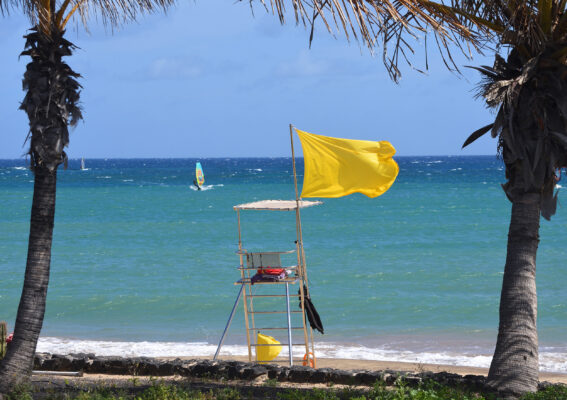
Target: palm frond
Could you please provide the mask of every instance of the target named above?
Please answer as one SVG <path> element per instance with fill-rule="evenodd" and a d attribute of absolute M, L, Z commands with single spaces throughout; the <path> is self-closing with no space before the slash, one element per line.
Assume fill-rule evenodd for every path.
<path fill-rule="evenodd" d="M 62 31 L 64 27 L 64 21 L 68 21 L 74 13 L 78 14 L 83 25 L 87 28 L 88 21 L 92 18 L 100 19 L 106 25 L 113 27 L 120 27 L 123 23 L 135 20 L 141 15 L 165 10 L 175 4 L 176 0 L 63 0 L 54 7 L 57 0 L 0 0 L 0 10 L 4 15 L 12 9 L 20 9 L 30 20 L 33 25 L 40 25 L 47 32 L 51 23 L 56 21 Z M 66 10 L 72 5 L 71 10 L 65 15 Z"/>
<path fill-rule="evenodd" d="M 541 197 L 541 215 L 548 219 L 555 213 L 557 197 L 554 193 L 556 182 L 555 171 L 567 166 L 567 65 L 565 65 L 566 45 L 547 41 L 545 51 L 527 61 L 517 49 L 512 50 L 507 59 L 497 55 L 493 66 L 474 67 L 482 74 L 483 79 L 479 87 L 479 93 L 486 101 L 489 106 L 499 107 L 492 129 L 492 135 L 498 138 L 499 150 L 506 165 L 506 174 L 508 181 L 503 187 L 508 197 L 513 200 L 518 193 L 539 193 Z M 467 144 L 486 132 L 489 127 L 483 127 L 468 138 Z"/>
<path fill-rule="evenodd" d="M 462 146 L 462 148 L 464 148 L 479 138 L 492 129 L 494 123 L 491 123 L 479 129 L 471 134 L 467 139 Z"/>
<path fill-rule="evenodd" d="M 552 17 L 553 7 L 554 5 L 552 0 L 539 0 L 537 3 L 538 8 L 539 20 L 539 24 L 543 32 L 547 35 L 551 34 L 551 29 L 553 21 Z"/>
<path fill-rule="evenodd" d="M 320 20 L 328 31 L 334 35 L 333 29 L 343 32 L 348 40 L 353 39 L 361 41 L 372 53 L 381 46 L 383 60 L 390 75 L 396 81 L 400 76 L 399 62 L 404 62 L 413 67 L 411 59 L 414 53 L 413 43 L 430 34 L 434 35 L 443 60 L 449 69 L 458 70 L 451 53 L 453 42 L 468 58 L 471 48 L 479 52 L 488 40 L 491 31 L 483 25 L 457 14 L 453 8 L 445 6 L 442 2 L 424 0 L 290 0 L 293 10 L 293 17 L 296 23 L 310 25 L 310 44 L 313 39 L 315 19 Z M 253 0 L 248 0 L 249 4 L 259 3 L 276 14 L 281 22 L 285 23 L 287 18 L 291 13 L 286 12 L 286 0 Z"/>

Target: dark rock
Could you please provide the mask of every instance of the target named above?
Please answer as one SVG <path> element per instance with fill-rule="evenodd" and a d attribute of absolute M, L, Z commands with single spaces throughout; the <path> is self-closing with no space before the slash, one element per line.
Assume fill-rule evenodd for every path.
<path fill-rule="evenodd" d="M 329 373 L 329 381 L 336 384 L 349 385 L 355 385 L 355 371 L 335 370 L 331 370 Z"/>
<path fill-rule="evenodd" d="M 403 383 L 411 387 L 416 387 L 420 385 L 423 381 L 421 377 L 416 375 L 410 374 L 403 376 Z"/>
<path fill-rule="evenodd" d="M 467 375 L 463 377 L 466 387 L 472 390 L 482 390 L 485 386 L 486 381 L 486 377 L 485 376 L 477 375 Z"/>
<path fill-rule="evenodd" d="M 382 376 L 383 382 L 388 386 L 394 385 L 398 379 L 399 377 L 400 376 L 396 373 L 384 373 Z"/>
<path fill-rule="evenodd" d="M 229 367 L 229 371 L 228 378 L 231 379 L 254 379 L 252 378 L 244 378 L 248 376 L 253 376 L 254 372 L 250 370 L 254 367 L 254 364 L 249 363 L 245 363 L 239 362 L 241 363 L 234 364 Z"/>
<path fill-rule="evenodd" d="M 71 361 L 71 365 L 70 367 L 71 371 L 84 371 L 87 365 L 90 365 L 95 357 L 95 355 L 93 354 L 79 353 L 70 354 L 71 358 L 72 357 Z"/>
<path fill-rule="evenodd" d="M 85 372 L 93 373 L 116 374 L 131 374 L 130 370 L 132 369 L 132 363 L 126 359 L 119 357 L 114 357 L 112 356 L 108 357 L 103 356 L 99 357 L 95 357 L 90 365 L 85 365 Z"/>
<path fill-rule="evenodd" d="M 191 369 L 191 375 L 198 377 L 207 377 L 211 378 L 214 377 L 217 370 L 215 365 L 213 365 L 210 361 L 206 360 L 201 360 L 194 364 Z"/>
<path fill-rule="evenodd" d="M 428 380 L 434 380 L 435 373 L 430 371 L 424 371 L 426 372 L 421 372 L 416 375 L 420 377 L 425 381 Z"/>
<path fill-rule="evenodd" d="M 357 373 L 356 373 L 354 377 L 355 383 L 365 385 L 372 385 L 378 381 L 382 381 L 382 375 L 380 372 L 372 371 L 362 371 Z"/>
<path fill-rule="evenodd" d="M 292 366 L 290 369 L 288 379 L 289 381 L 299 383 L 305 383 L 309 382 L 311 377 L 313 373 L 313 369 L 309 367 L 305 366 Z"/>
<path fill-rule="evenodd" d="M 290 374 L 290 370 L 291 371 L 289 367 L 282 367 L 278 370 L 279 372 L 279 374 L 276 379 L 282 382 L 289 381 Z"/>
<path fill-rule="evenodd" d="M 229 367 L 228 363 L 224 361 L 219 361 L 221 362 L 216 361 L 217 365 L 216 363 L 215 369 L 216 367 L 216 371 L 215 373 L 217 377 L 222 378 L 228 378 L 228 371 Z"/>
<path fill-rule="evenodd" d="M 192 374 L 192 370 L 193 366 L 198 362 L 195 360 L 191 360 L 183 362 L 176 366 L 175 371 L 176 374 L 183 376 L 190 377 Z"/>
<path fill-rule="evenodd" d="M 267 371 L 268 377 L 269 379 L 273 379 L 280 380 L 279 378 L 282 372 L 282 367 L 275 365 L 270 365 L 267 367 L 268 373 Z"/>
<path fill-rule="evenodd" d="M 226 369 L 226 375 L 227 379 L 231 380 L 238 379 L 238 378 L 241 374 L 240 369 L 240 367 L 236 365 L 228 365 Z"/>
<path fill-rule="evenodd" d="M 70 371 L 73 369 L 71 368 L 74 358 L 70 355 L 63 355 L 55 354 L 52 356 L 52 360 L 54 364 L 54 366 L 53 367 L 55 371 Z"/>
<path fill-rule="evenodd" d="M 70 371 L 73 359 L 70 355 L 61 355 L 55 354 L 51 355 L 43 354 L 40 356 L 36 355 L 34 358 L 34 366 L 38 369 L 44 370 L 59 371 Z"/>
<path fill-rule="evenodd" d="M 144 358 L 140 358 L 136 359 L 132 359 L 127 368 L 134 373 L 132 374 L 143 376 L 161 376 L 165 375 L 160 371 L 161 362 L 155 360 Z"/>
<path fill-rule="evenodd" d="M 460 375 L 452 373 L 446 372 L 438 372 L 440 373 L 435 373 L 433 379 L 437 382 L 446 385 L 454 385 L 459 383 L 462 381 L 462 377 Z"/>
<path fill-rule="evenodd" d="M 34 359 L 34 361 L 33 368 L 39 370 L 48 370 L 47 366 L 43 365 L 52 358 L 51 354 L 47 353 L 36 353 Z"/>
<path fill-rule="evenodd" d="M 241 379 L 247 380 L 251 380 L 255 379 L 260 376 L 265 375 L 266 375 L 268 371 L 264 366 L 260 365 L 253 365 L 252 367 L 248 367 L 243 369 L 241 377 Z"/>
<path fill-rule="evenodd" d="M 330 378 L 334 370 L 330 368 L 322 368 L 314 370 L 310 378 L 310 382 L 315 383 L 324 383 L 331 382 Z"/>

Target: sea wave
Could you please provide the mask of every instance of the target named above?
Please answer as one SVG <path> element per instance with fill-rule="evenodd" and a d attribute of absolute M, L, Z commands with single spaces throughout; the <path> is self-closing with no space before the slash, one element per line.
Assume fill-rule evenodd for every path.
<path fill-rule="evenodd" d="M 201 188 L 202 191 L 205 191 L 213 189 L 216 187 L 222 187 L 225 185 L 221 184 L 218 184 L 214 185 L 203 185 Z M 196 186 L 191 185 L 192 186 L 189 186 L 191 190 L 197 191 L 200 190 L 195 187 Z"/>
<path fill-rule="evenodd" d="M 37 351 L 56 354 L 93 353 L 99 356 L 111 356 L 134 357 L 140 356 L 153 357 L 213 357 L 217 349 L 217 345 L 205 342 L 152 342 L 146 341 L 138 342 L 83 340 L 52 337 L 41 337 L 38 343 Z M 327 342 L 315 345 L 318 358 L 352 359 L 449 365 L 488 368 L 492 357 L 487 354 L 461 353 L 455 352 L 419 352 L 378 348 L 363 346 L 352 346 Z M 540 350 L 540 370 L 546 372 L 567 373 L 567 353 L 564 349 L 546 348 Z M 248 354 L 247 347 L 242 345 L 224 345 L 221 350 L 221 356 L 244 356 Z M 283 348 L 281 356 L 288 356 L 287 348 Z"/>

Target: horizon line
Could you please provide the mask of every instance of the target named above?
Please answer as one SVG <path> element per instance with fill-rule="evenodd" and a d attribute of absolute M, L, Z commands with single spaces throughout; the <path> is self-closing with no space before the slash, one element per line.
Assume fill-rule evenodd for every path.
<path fill-rule="evenodd" d="M 290 159 L 293 157 L 291 156 L 217 156 L 193 157 L 195 156 L 187 157 L 167 157 L 149 156 L 121 157 L 78 157 L 68 158 L 68 160 L 80 160 L 83 158 L 93 160 L 132 160 L 141 159 L 180 160 L 205 159 L 267 159 L 286 158 Z M 404 158 L 427 157 L 498 157 L 498 154 L 494 154 L 458 155 L 400 155 L 392 157 L 395 158 Z M 20 158 L 0 158 L 0 161 L 15 161 L 26 160 L 25 156 Z M 303 159 L 303 156 L 296 156 L 296 159 Z"/>

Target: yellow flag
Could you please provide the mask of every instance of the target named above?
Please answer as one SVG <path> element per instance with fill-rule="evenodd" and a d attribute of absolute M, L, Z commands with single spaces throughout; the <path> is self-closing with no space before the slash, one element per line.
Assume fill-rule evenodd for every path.
<path fill-rule="evenodd" d="M 335 138 L 312 134 L 296 129 L 302 144 L 305 166 L 305 172 L 301 197 L 315 197 L 336 198 L 359 192 L 371 198 L 379 196 L 386 192 L 394 182 L 399 172 L 399 167 L 392 157 L 395 153 L 394 147 L 387 141 L 374 142 L 376 141 L 355 140 Z"/>

